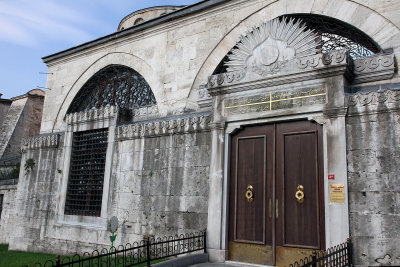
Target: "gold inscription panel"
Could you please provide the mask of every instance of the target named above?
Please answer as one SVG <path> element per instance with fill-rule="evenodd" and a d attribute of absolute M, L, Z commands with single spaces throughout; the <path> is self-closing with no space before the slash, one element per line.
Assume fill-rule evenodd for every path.
<path fill-rule="evenodd" d="M 225 102 L 225 115 L 241 114 L 246 113 L 293 108 L 309 105 L 326 103 L 326 92 L 325 88 L 309 88 L 305 89 L 302 89 L 272 92 L 265 94 L 246 97 L 226 99 Z"/>

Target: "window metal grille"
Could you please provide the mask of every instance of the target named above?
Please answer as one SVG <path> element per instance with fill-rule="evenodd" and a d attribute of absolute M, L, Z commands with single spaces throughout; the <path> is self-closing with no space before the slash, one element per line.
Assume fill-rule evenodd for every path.
<path fill-rule="evenodd" d="M 65 215 L 69 215 L 100 216 L 101 210 L 105 166 L 107 145 L 108 129 L 99 129 L 80 132 L 75 132 L 73 136 L 71 159 L 68 185 L 66 198 Z"/>
<path fill-rule="evenodd" d="M 349 24 L 330 17 L 320 15 L 298 14 L 292 14 L 280 17 L 300 19 L 305 23 L 309 29 L 314 29 L 321 37 L 321 49 L 323 53 L 341 49 L 347 49 L 353 59 L 362 58 L 360 57 L 370 56 L 376 53 L 382 52 L 382 50 L 376 42 L 362 31 Z"/>
<path fill-rule="evenodd" d="M 127 67 L 116 65 L 112 65 L 95 74 L 81 89 L 74 99 L 67 113 L 84 111 L 114 105 L 123 108 L 132 109 L 147 106 L 155 105 L 156 101 L 153 93 L 149 85 L 141 75 L 135 71 Z"/>
<path fill-rule="evenodd" d="M 0 194 L 0 219 L 1 217 L 3 206 L 3 202 L 4 194 Z"/>

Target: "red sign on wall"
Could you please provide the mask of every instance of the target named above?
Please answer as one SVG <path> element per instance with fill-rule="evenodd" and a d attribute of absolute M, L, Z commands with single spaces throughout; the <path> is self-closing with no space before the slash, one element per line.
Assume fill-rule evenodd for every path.
<path fill-rule="evenodd" d="M 335 178 L 334 174 L 329 174 L 328 177 L 329 180 L 334 180 Z"/>

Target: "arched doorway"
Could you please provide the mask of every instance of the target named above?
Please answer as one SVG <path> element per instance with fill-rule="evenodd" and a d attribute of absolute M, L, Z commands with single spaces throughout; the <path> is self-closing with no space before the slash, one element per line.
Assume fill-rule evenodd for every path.
<path fill-rule="evenodd" d="M 234 261 L 283 266 L 310 254 L 312 250 L 324 249 L 326 245 L 327 228 L 331 238 L 333 229 L 339 229 L 338 225 L 344 225 L 340 239 L 348 237 L 348 213 L 344 191 L 342 204 L 329 207 L 328 213 L 324 208 L 329 200 L 328 182 L 323 177 L 329 172 L 340 173 L 340 182 L 344 187 L 347 182 L 346 169 L 344 84 L 351 81 L 352 61 L 383 52 L 373 40 L 355 28 L 332 18 L 310 15 L 294 14 L 282 16 L 255 27 L 240 39 L 221 62 L 209 79 L 207 90 L 213 98 L 214 123 L 226 124 L 225 164 L 227 191 L 226 241 L 227 259 Z M 339 219 L 332 217 L 338 214 L 343 217 Z M 303 202 L 296 199 L 303 195 Z"/>

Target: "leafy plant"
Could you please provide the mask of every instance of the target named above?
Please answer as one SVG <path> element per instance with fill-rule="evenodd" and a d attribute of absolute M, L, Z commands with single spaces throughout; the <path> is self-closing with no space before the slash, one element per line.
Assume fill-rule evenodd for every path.
<path fill-rule="evenodd" d="M 35 160 L 32 158 L 28 158 L 25 163 L 24 166 L 25 171 L 25 175 L 29 174 L 30 171 L 32 171 L 35 165 Z"/>
<path fill-rule="evenodd" d="M 18 162 L 14 168 L 13 166 L 13 169 L 11 171 L 11 176 L 15 178 L 18 178 L 20 169 L 20 163 Z"/>

